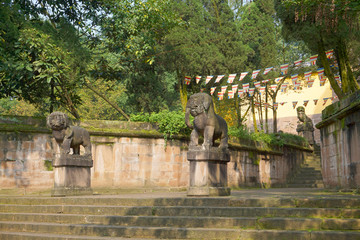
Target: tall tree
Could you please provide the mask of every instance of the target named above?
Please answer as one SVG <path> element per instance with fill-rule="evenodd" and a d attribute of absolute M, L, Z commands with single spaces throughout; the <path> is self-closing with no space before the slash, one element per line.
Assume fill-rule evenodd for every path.
<path fill-rule="evenodd" d="M 160 61 L 170 69 L 176 72 L 178 81 L 177 85 L 180 95 L 182 105 L 185 109 L 187 98 L 187 91 L 194 92 L 199 91 L 200 87 L 194 83 L 188 86 L 183 83 L 185 75 L 194 76 L 219 75 L 229 73 L 235 73 L 240 69 L 242 69 L 247 58 L 247 52 L 250 50 L 242 43 L 240 35 L 235 25 L 233 13 L 227 3 L 227 1 L 213 0 L 190 0 L 182 1 L 178 0 L 173 5 L 173 11 L 177 11 L 185 23 L 172 29 L 169 34 L 165 37 L 165 43 L 162 50 L 167 53 Z M 209 93 L 210 86 L 215 82 L 211 81 L 208 85 L 202 83 Z"/>
<path fill-rule="evenodd" d="M 293 0 L 276 0 L 276 10 L 278 15 L 281 19 L 283 26 L 283 35 L 288 39 L 294 39 L 303 40 L 312 51 L 318 54 L 321 65 L 323 66 L 326 74 L 334 91 L 340 99 L 349 94 L 360 89 L 355 79 L 352 68 L 352 64 L 349 59 L 349 42 L 360 35 L 359 22 L 360 13 L 359 9 L 360 3 L 356 0 L 334 0 L 330 1 L 324 0 L 307 1 Z M 337 83 L 334 76 L 337 72 L 331 65 L 326 56 L 325 51 L 330 49 L 334 49 L 337 62 L 339 66 L 339 72 L 342 83 L 341 88 Z"/>

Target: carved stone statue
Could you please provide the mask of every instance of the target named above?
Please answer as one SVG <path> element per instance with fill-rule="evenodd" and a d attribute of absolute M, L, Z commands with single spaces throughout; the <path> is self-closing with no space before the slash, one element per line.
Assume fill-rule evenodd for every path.
<path fill-rule="evenodd" d="M 70 126 L 68 117 L 65 113 L 59 112 L 52 112 L 47 118 L 47 124 L 52 130 L 52 134 L 56 141 L 60 147 L 61 154 L 70 154 L 70 148 L 74 149 L 73 150 L 73 155 L 80 155 L 80 144 L 85 148 L 85 156 L 91 156 L 91 147 L 90 136 L 87 130 L 77 126 Z"/>
<path fill-rule="evenodd" d="M 312 121 L 305 113 L 305 109 L 303 106 L 299 106 L 297 109 L 298 124 L 297 127 L 296 132 L 297 130 L 298 134 L 308 140 L 308 141 L 310 145 L 314 145 L 315 141 L 314 140 L 314 129 Z"/>
<path fill-rule="evenodd" d="M 220 139 L 220 144 L 219 148 L 224 149 L 228 149 L 228 129 L 226 121 L 221 117 L 214 112 L 214 108 L 213 103 L 211 96 L 205 93 L 198 93 L 191 96 L 188 101 L 186 108 L 185 122 L 188 127 L 193 128 L 191 135 L 190 147 L 198 146 L 199 135 L 204 137 L 203 149 L 209 149 L 213 146 L 216 139 Z M 189 115 L 190 113 L 194 118 L 193 125 L 190 124 Z"/>
<path fill-rule="evenodd" d="M 93 165 L 93 162 L 91 154 L 91 145 L 89 132 L 81 127 L 74 126 L 70 126 L 69 119 L 65 113 L 59 112 L 52 112 L 47 118 L 47 124 L 52 130 L 52 134 L 60 148 L 60 155 L 56 154 L 52 164 L 54 168 L 54 187 L 52 191 L 52 196 L 84 195 L 92 195 L 91 182 L 91 173 L 90 169 Z M 81 144 L 85 149 L 85 154 L 80 156 L 80 148 Z M 74 153 L 69 155 L 71 147 Z"/>

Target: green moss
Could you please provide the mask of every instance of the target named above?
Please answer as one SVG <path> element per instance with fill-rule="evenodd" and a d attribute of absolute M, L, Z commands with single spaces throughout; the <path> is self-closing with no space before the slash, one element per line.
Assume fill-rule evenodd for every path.
<path fill-rule="evenodd" d="M 44 166 L 47 172 L 48 171 L 53 171 L 52 160 L 44 160 Z"/>

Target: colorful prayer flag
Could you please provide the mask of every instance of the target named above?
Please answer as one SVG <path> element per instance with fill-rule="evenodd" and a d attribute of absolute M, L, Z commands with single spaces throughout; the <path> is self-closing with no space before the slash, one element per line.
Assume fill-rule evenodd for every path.
<path fill-rule="evenodd" d="M 323 98 L 324 103 L 323 104 L 324 106 L 329 98 Z"/>
<path fill-rule="evenodd" d="M 276 111 L 278 108 L 278 103 L 274 103 L 273 106 L 273 107 Z"/>
<path fill-rule="evenodd" d="M 278 85 L 277 84 L 273 84 L 270 86 L 271 90 L 275 92 L 277 88 Z"/>
<path fill-rule="evenodd" d="M 289 64 L 284 64 L 280 66 L 281 70 L 281 74 L 284 75 L 286 75 L 288 71 Z"/>
<path fill-rule="evenodd" d="M 306 107 L 309 101 L 310 100 L 304 100 L 303 106 L 304 105 Z"/>
<path fill-rule="evenodd" d="M 211 93 L 212 96 L 215 91 L 216 87 L 211 87 L 210 93 Z"/>
<path fill-rule="evenodd" d="M 280 103 L 283 107 L 283 105 L 287 103 L 288 102 L 282 102 Z"/>
<path fill-rule="evenodd" d="M 309 72 L 305 72 L 304 75 L 305 80 L 308 81 L 310 78 L 312 74 L 312 73 L 310 70 Z"/>
<path fill-rule="evenodd" d="M 205 85 L 206 84 L 210 83 L 208 82 L 214 77 L 210 75 L 211 76 L 207 76 L 206 79 Z"/>
<path fill-rule="evenodd" d="M 310 79 L 307 84 L 308 84 L 308 88 L 312 87 L 314 82 L 314 79 Z"/>
<path fill-rule="evenodd" d="M 294 90 L 300 89 L 300 87 L 301 83 L 299 82 L 295 82 L 294 86 Z"/>
<path fill-rule="evenodd" d="M 231 90 L 229 90 L 228 93 L 228 99 L 230 99 L 234 98 L 234 92 Z"/>
<path fill-rule="evenodd" d="M 255 88 L 249 88 L 249 95 L 251 98 L 254 94 Z"/>
<path fill-rule="evenodd" d="M 218 75 L 215 81 L 215 83 L 221 82 L 219 81 L 225 76 L 223 75 Z"/>
<path fill-rule="evenodd" d="M 226 82 L 230 83 L 234 83 L 233 82 L 236 76 L 236 74 L 229 74 L 228 81 Z"/>
<path fill-rule="evenodd" d="M 201 80 L 201 76 L 196 76 L 196 83 L 197 85 L 200 81 Z"/>
<path fill-rule="evenodd" d="M 298 60 L 294 62 L 295 67 L 299 67 L 301 65 L 302 61 L 301 59 Z"/>
<path fill-rule="evenodd" d="M 260 87 L 259 91 L 260 93 L 261 94 L 265 92 L 266 91 L 266 87 Z"/>
<path fill-rule="evenodd" d="M 278 83 L 285 77 L 279 77 L 275 79 L 275 82 Z"/>
<path fill-rule="evenodd" d="M 232 85 L 232 90 L 234 93 L 235 94 L 238 88 L 238 87 L 237 83 L 236 85 Z"/>
<path fill-rule="evenodd" d="M 218 98 L 219 100 L 223 100 L 223 98 L 224 94 L 222 92 L 218 92 Z"/>
<path fill-rule="evenodd" d="M 286 89 L 288 85 L 289 84 L 285 83 L 281 85 L 281 92 L 284 92 L 285 88 Z"/>
<path fill-rule="evenodd" d="M 317 62 L 318 55 L 314 55 L 310 57 L 310 59 L 311 65 L 316 65 L 316 60 Z"/>
<path fill-rule="evenodd" d="M 191 79 L 191 77 L 189 76 L 185 76 L 184 82 L 186 85 L 190 85 Z"/>
<path fill-rule="evenodd" d="M 292 103 L 293 105 L 294 110 L 296 106 L 298 102 L 299 101 L 293 101 Z"/>
<path fill-rule="evenodd" d="M 252 79 L 255 79 L 260 71 L 261 70 L 254 70 L 252 74 Z"/>
<path fill-rule="evenodd" d="M 267 69 L 266 67 L 263 73 L 265 75 L 273 69 L 273 67 L 268 67 Z"/>
<path fill-rule="evenodd" d="M 314 103 L 314 105 L 317 105 L 318 99 L 313 99 Z"/>
<path fill-rule="evenodd" d="M 255 101 L 255 106 L 258 107 L 260 106 L 260 102 Z"/>
<path fill-rule="evenodd" d="M 249 83 L 245 83 L 244 85 L 243 83 L 243 90 L 244 92 L 248 92 L 249 87 Z"/>
<path fill-rule="evenodd" d="M 331 59 L 333 56 L 334 51 L 332 50 L 328 50 L 327 52 L 326 50 L 326 55 L 328 59 Z"/>
<path fill-rule="evenodd" d="M 228 87 L 229 86 L 221 86 L 221 91 L 224 95 L 225 94 Z"/>
<path fill-rule="evenodd" d="M 269 105 L 266 101 L 264 104 L 265 109 L 267 109 Z"/>
<path fill-rule="evenodd" d="M 260 81 L 256 82 L 254 82 L 254 86 L 257 88 L 259 88 L 261 85 Z"/>
<path fill-rule="evenodd" d="M 266 83 L 270 81 L 270 79 L 265 79 L 267 80 L 262 80 L 262 83 L 266 84 Z"/>
<path fill-rule="evenodd" d="M 322 79 L 324 75 L 324 68 L 318 68 L 317 71 L 319 79 Z"/>
<path fill-rule="evenodd" d="M 298 74 L 293 74 L 295 75 L 291 75 L 291 79 L 294 86 L 295 85 L 298 78 Z"/>
<path fill-rule="evenodd" d="M 242 81 L 244 78 L 248 73 L 249 72 L 245 72 L 241 73 L 239 80 L 240 81 Z"/>
<path fill-rule="evenodd" d="M 244 95 L 244 90 L 243 89 L 239 89 L 238 92 L 238 97 L 242 97 L 243 93 Z"/>

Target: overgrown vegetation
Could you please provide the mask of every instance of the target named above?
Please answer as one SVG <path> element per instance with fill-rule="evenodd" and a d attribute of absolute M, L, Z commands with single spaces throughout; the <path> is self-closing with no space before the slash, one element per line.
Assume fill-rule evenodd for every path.
<path fill-rule="evenodd" d="M 158 125 L 160 132 L 164 134 L 165 137 L 172 137 L 175 135 L 183 135 L 190 136 L 191 130 L 186 125 L 184 120 L 185 116 L 184 112 L 180 111 L 170 111 L 166 110 L 158 113 L 144 114 L 131 115 L 130 120 L 140 122 L 148 122 L 153 123 Z M 286 143 L 291 144 L 302 146 L 307 146 L 307 142 L 304 138 L 300 136 L 287 133 L 266 134 L 262 131 L 257 133 L 251 131 L 244 126 L 239 127 L 230 127 L 228 133 L 230 138 L 236 139 L 240 141 L 243 140 L 248 140 L 257 142 L 265 144 L 269 146 L 273 145 L 278 146 L 282 146 Z"/>

